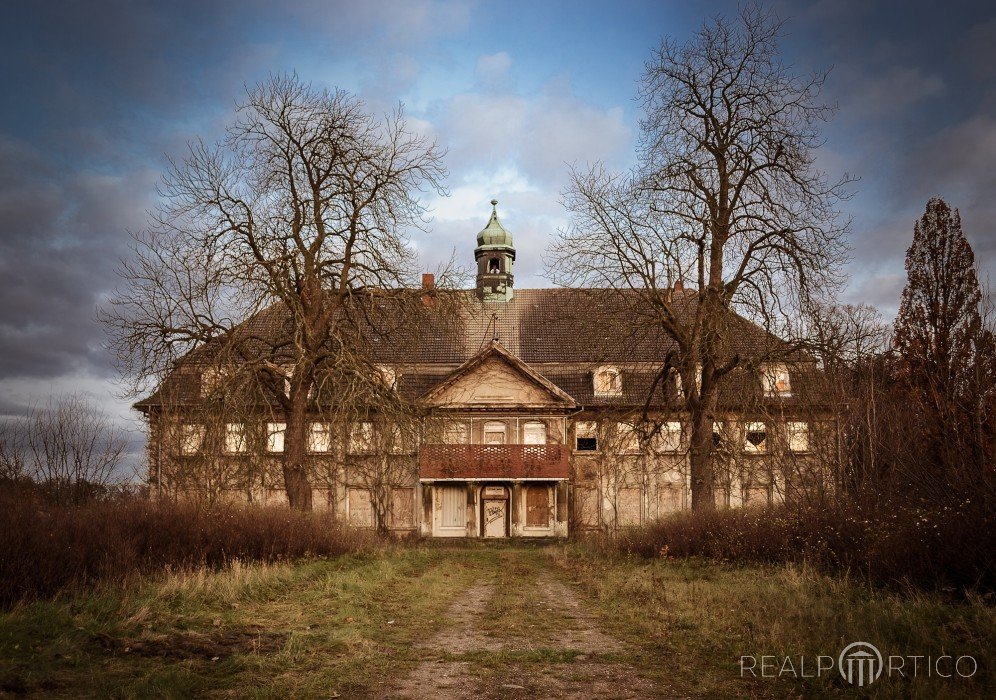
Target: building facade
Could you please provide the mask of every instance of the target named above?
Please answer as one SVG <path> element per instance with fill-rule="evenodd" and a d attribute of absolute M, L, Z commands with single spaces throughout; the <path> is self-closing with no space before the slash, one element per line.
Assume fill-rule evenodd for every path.
<path fill-rule="evenodd" d="M 462 293 L 457 323 L 421 323 L 419 343 L 393 342 L 375 352 L 383 380 L 416 409 L 404 424 L 370 414 L 346 422 L 330 420 L 317 398 L 308 443 L 314 508 L 331 511 L 349 525 L 441 538 L 565 537 L 577 531 L 635 526 L 690 507 L 688 438 L 679 377 L 669 374 L 660 382 L 661 363 L 672 343 L 655 328 L 631 323 L 631 309 L 609 290 L 514 289 L 515 247 L 492 202 L 491 218 L 476 238 L 477 288 Z M 745 319 L 731 315 L 728 331 L 731 352 L 756 360 L 731 375 L 722 390 L 714 431 L 717 506 L 730 507 L 772 504 L 825 486 L 817 468 L 831 435 L 813 391 L 818 371 L 806 356 L 778 354 L 780 341 Z M 280 468 L 285 423 L 272 406 L 243 408 L 237 415 L 209 411 L 215 371 L 192 362 L 174 372 L 159 392 L 135 405 L 150 421 L 150 483 L 162 497 L 222 499 L 266 504 L 286 502 Z M 697 296 L 679 286 L 671 292 L 692 311 Z M 436 292 L 430 274 L 422 283 L 427 300 Z"/>

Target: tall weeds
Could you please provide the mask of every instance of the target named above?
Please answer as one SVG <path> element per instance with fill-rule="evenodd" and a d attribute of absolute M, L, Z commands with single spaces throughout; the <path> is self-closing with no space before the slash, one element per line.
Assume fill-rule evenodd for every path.
<path fill-rule="evenodd" d="M 79 507 L 50 506 L 26 498 L 0 498 L 0 607 L 28 598 L 52 596 L 67 588 L 81 588 L 102 581 L 122 581 L 133 575 L 199 567 L 219 567 L 235 560 L 269 562 L 304 556 L 334 556 L 358 550 L 373 540 L 369 535 L 342 528 L 329 515 L 300 513 L 286 508 L 244 507 L 206 507 L 130 499 L 93 503 Z"/>

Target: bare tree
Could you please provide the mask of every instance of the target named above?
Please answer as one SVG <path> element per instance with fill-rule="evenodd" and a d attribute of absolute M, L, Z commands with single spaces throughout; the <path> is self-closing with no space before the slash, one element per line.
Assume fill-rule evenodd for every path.
<path fill-rule="evenodd" d="M 673 340 L 678 350 L 672 357 L 662 358 L 658 381 L 664 381 L 672 367 L 680 373 L 684 402 L 691 421 L 692 508 L 713 508 L 713 421 L 720 381 L 733 370 L 758 360 L 729 353 L 730 310 L 736 310 L 774 330 L 786 317 L 787 310 L 817 289 L 833 289 L 845 250 L 842 236 L 848 223 L 840 221 L 836 206 L 849 180 L 831 181 L 815 165 L 820 125 L 833 111 L 818 99 L 827 74 L 797 77 L 779 60 L 778 42 L 782 23 L 756 7 L 743 10 L 736 21 L 716 16 L 683 45 L 666 38 L 646 65 L 640 95 L 644 106 L 638 167 L 626 174 L 609 173 L 600 165 L 576 171 L 563 198 L 573 220 L 555 246 L 547 267 L 559 283 L 613 288 L 630 300 L 634 323 L 657 328 Z M 673 293 L 676 281 L 697 284 L 696 290 Z M 765 352 L 783 352 L 783 345 L 773 344 Z"/>
<path fill-rule="evenodd" d="M 70 395 L 51 400 L 43 407 L 33 408 L 23 420 L 11 425 L 12 456 L 20 462 L 24 473 L 40 485 L 48 497 L 60 504 L 79 504 L 93 496 L 95 492 L 119 482 L 122 476 L 118 471 L 124 457 L 127 443 L 123 434 L 103 413 L 82 396 Z"/>
<path fill-rule="evenodd" d="M 195 142 L 182 162 L 173 164 L 162 186 L 163 204 L 154 214 L 150 229 L 136 236 L 134 255 L 122 265 L 124 284 L 105 313 L 122 368 L 138 390 L 157 384 L 180 365 L 197 364 L 223 381 L 226 400 L 238 396 L 249 405 L 265 395 L 287 423 L 281 469 L 289 502 L 295 508 L 311 509 L 311 491 L 306 463 L 307 417 L 320 395 L 336 397 L 324 407 L 334 417 L 352 418 L 373 404 L 400 410 L 396 392 L 382 386 L 370 351 L 371 335 L 385 333 L 420 309 L 416 278 L 417 265 L 405 232 L 425 225 L 425 210 L 418 197 L 426 191 L 443 192 L 442 153 L 434 143 L 410 130 L 400 110 L 380 120 L 367 112 L 362 102 L 345 92 L 315 89 L 292 76 L 273 77 L 249 91 L 225 137 L 216 147 Z M 378 313 L 380 300 L 390 296 L 392 314 Z M 446 270 L 437 275 L 439 286 L 446 286 Z M 260 323 L 241 324 L 252 317 Z"/>

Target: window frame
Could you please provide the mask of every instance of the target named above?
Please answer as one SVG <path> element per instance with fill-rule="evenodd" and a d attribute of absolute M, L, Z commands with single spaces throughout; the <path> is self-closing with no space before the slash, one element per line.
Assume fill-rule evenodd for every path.
<path fill-rule="evenodd" d="M 595 453 L 599 452 L 601 447 L 598 432 L 598 421 L 592 420 L 587 420 L 583 421 L 576 421 L 573 426 L 574 434 L 574 452 L 590 452 Z M 590 439 L 594 440 L 594 447 L 590 449 L 583 449 L 579 447 L 578 439 Z M 579 434 L 583 426 L 590 426 L 591 436 L 582 438 Z M 584 432 L 588 432 L 587 428 Z"/>
<path fill-rule="evenodd" d="M 743 452 L 747 454 L 766 454 L 769 452 L 768 447 L 768 441 L 770 437 L 770 431 L 766 423 L 762 421 L 749 421 L 743 423 Z M 760 443 L 756 445 L 750 441 L 748 437 L 752 433 L 763 433 L 764 438 Z"/>
<path fill-rule="evenodd" d="M 243 422 L 226 423 L 224 425 L 224 431 L 222 447 L 223 454 L 228 455 L 243 455 L 248 453 L 248 433 L 246 424 Z M 239 442 L 233 443 L 232 441 L 233 435 L 236 435 Z"/>
<path fill-rule="evenodd" d="M 333 431 L 330 423 L 325 421 L 311 421 L 308 426 L 307 451 L 310 454 L 330 454 L 333 450 Z M 324 435 L 324 449 L 317 449 L 321 446 L 316 438 L 317 435 Z"/>

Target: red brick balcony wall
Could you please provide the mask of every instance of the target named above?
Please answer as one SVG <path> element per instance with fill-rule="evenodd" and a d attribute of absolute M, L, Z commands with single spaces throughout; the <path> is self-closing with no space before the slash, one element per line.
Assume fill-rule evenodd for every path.
<path fill-rule="evenodd" d="M 467 479 L 478 480 L 501 479 L 566 479 L 569 475 L 569 450 L 564 445 L 470 445 L 422 444 L 419 453 L 419 470 L 421 479 Z"/>

